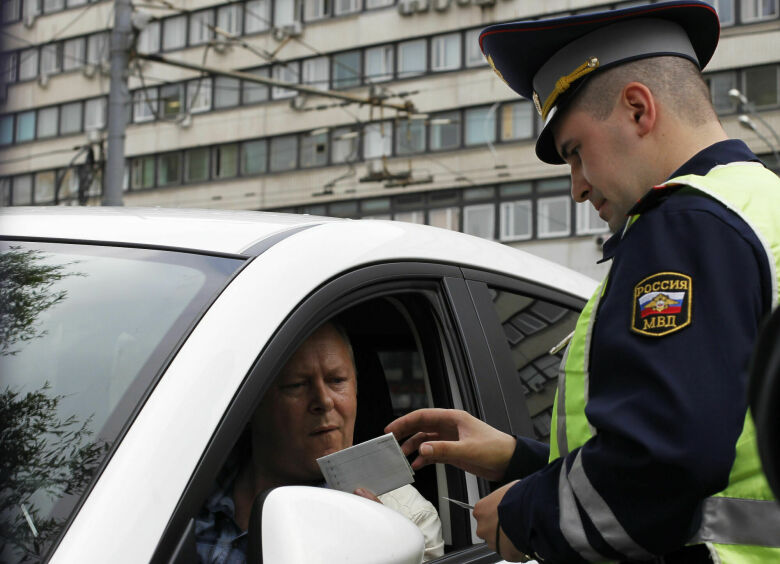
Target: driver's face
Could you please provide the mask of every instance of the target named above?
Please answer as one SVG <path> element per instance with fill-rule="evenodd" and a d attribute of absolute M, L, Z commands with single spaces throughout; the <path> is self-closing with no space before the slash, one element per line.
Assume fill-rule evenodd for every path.
<path fill-rule="evenodd" d="M 339 333 L 332 325 L 326 324 L 313 333 L 292 356 L 254 414 L 252 422 L 253 461 L 272 479 L 280 483 L 290 483 L 316 481 L 322 478 L 316 459 L 352 445 L 357 405 L 356 374 L 347 345 Z"/>

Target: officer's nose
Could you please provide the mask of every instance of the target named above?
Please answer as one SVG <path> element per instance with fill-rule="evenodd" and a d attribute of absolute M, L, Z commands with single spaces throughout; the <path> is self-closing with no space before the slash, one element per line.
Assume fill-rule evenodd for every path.
<path fill-rule="evenodd" d="M 592 188 L 579 169 L 572 168 L 571 173 L 571 194 L 574 201 L 579 203 L 587 201 L 590 192 Z"/>
<path fill-rule="evenodd" d="M 325 412 L 334 408 L 334 401 L 332 395 L 332 391 L 323 378 L 315 378 L 312 384 L 312 392 L 313 396 L 310 403 L 310 410 L 317 412 Z"/>

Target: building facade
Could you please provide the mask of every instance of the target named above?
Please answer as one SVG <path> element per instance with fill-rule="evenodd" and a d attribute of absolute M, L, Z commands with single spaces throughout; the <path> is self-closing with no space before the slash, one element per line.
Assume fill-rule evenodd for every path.
<path fill-rule="evenodd" d="M 124 205 L 269 210 L 358 218 L 391 218 L 464 231 L 517 246 L 598 278 L 603 271 L 595 263 L 607 228 L 589 205 L 571 202 L 566 167 L 540 164 L 533 151 L 539 120 L 531 102 L 521 99 L 497 78 L 480 53 L 477 38 L 482 27 L 496 22 L 550 17 L 644 3 L 583 0 L 253 0 L 218 2 L 211 0 L 149 0 L 132 8 L 136 32 L 129 63 L 123 199 Z M 114 3 L 107 0 L 2 0 L 0 152 L 0 205 L 99 205 L 104 182 L 111 29 L 114 21 Z M 722 22 L 721 42 L 706 72 L 715 105 L 730 136 L 741 137 L 777 171 L 780 123 L 780 0 L 715 0 Z M 307 93 L 218 73 L 225 69 L 310 87 Z M 204 73 L 134 55 L 153 55 L 210 69 Z"/>

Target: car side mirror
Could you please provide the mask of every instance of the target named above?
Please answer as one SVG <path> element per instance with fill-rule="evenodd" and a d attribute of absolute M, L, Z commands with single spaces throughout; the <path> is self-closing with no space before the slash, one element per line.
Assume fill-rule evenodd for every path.
<path fill-rule="evenodd" d="M 403 516 L 379 503 L 351 494 L 321 487 L 297 486 L 286 486 L 272 489 L 259 496 L 254 503 L 248 531 L 247 562 L 270 564 L 303 564 L 343 562 L 360 562 L 364 564 L 421 564 L 424 551 L 424 538 L 419 528 Z"/>

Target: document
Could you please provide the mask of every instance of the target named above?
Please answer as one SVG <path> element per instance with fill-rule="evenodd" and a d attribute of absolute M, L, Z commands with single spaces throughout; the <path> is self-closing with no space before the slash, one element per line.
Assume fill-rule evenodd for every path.
<path fill-rule="evenodd" d="M 384 435 L 317 459 L 328 486 L 334 489 L 351 493 L 358 488 L 363 488 L 379 495 L 414 482 L 413 471 L 393 434 L 389 433 Z"/>

